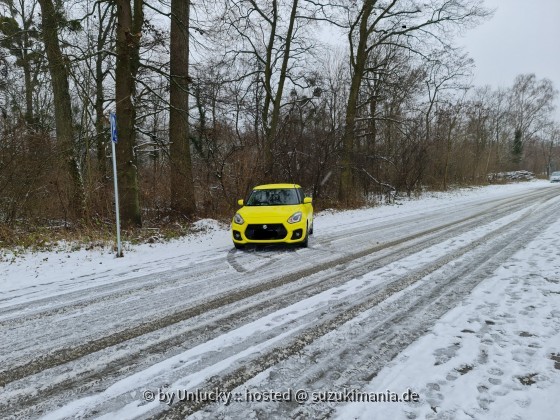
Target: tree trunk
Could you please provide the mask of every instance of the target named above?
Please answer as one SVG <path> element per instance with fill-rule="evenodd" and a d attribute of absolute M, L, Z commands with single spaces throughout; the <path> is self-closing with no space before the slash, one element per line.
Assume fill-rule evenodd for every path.
<path fill-rule="evenodd" d="M 367 43 L 369 34 L 368 23 L 375 1 L 369 0 L 364 2 L 359 25 L 359 37 L 356 51 L 351 51 L 351 62 L 352 70 L 351 81 L 347 105 L 343 138 L 342 162 L 341 160 L 342 171 L 340 178 L 338 197 L 339 201 L 344 205 L 348 206 L 354 197 L 352 165 L 353 159 L 355 131 L 358 102 L 358 97 L 363 78 L 368 55 L 367 50 Z M 353 34 L 351 30 L 349 36 L 350 40 Z"/>
<path fill-rule="evenodd" d="M 291 49 L 291 45 L 293 38 L 294 29 L 298 6 L 298 0 L 293 0 L 288 29 L 286 36 L 283 58 L 279 77 L 277 90 L 272 105 L 272 113 L 269 125 L 266 130 L 265 157 L 266 155 L 266 170 L 268 174 L 274 174 L 273 168 L 274 164 L 273 148 L 276 140 L 278 129 L 280 114 L 281 103 L 287 72 Z"/>
<path fill-rule="evenodd" d="M 72 113 L 68 79 L 68 71 L 64 61 L 58 37 L 58 26 L 57 15 L 52 0 L 39 0 L 42 12 L 43 35 L 49 66 L 53 91 L 55 120 L 57 140 L 62 150 L 62 156 L 68 169 L 72 182 L 71 194 L 72 198 L 71 208 L 73 215 L 80 219 L 85 217 L 86 210 L 84 186 L 74 140 Z"/>
<path fill-rule="evenodd" d="M 117 57 L 115 75 L 115 87 L 118 140 L 117 146 L 118 176 L 121 219 L 124 227 L 141 226 L 141 214 L 139 202 L 139 192 L 136 159 L 134 151 L 135 141 L 135 121 L 136 113 L 133 105 L 132 98 L 135 93 L 135 84 L 134 77 L 138 67 L 137 63 L 141 28 L 134 24 L 138 20 L 137 16 L 133 19 L 131 4 L 129 0 L 116 0 L 117 8 Z M 135 15 L 141 14 L 142 2 L 135 0 Z"/>
<path fill-rule="evenodd" d="M 445 158 L 444 167 L 443 186 L 443 190 L 447 192 L 448 186 L 448 180 L 449 164 L 451 152 L 452 144 L 452 134 L 455 127 L 457 121 L 457 117 L 453 117 L 449 124 L 447 135 L 446 144 Z"/>
<path fill-rule="evenodd" d="M 96 136 L 97 162 L 99 174 L 99 178 L 102 184 L 106 184 L 108 180 L 107 173 L 105 146 L 106 137 L 109 135 L 104 128 L 104 121 L 105 117 L 103 112 L 104 98 L 103 81 L 101 67 L 102 60 L 98 55 L 96 65 L 96 100 L 95 104 L 96 120 L 95 122 Z"/>
<path fill-rule="evenodd" d="M 190 0 L 171 0 L 170 78 L 170 112 L 169 129 L 171 174 L 170 178 L 171 188 L 171 207 L 177 214 L 188 217 L 193 215 L 196 211 L 196 206 L 193 182 L 188 120 L 189 78 L 188 72 L 189 58 L 189 18 Z"/>
<path fill-rule="evenodd" d="M 109 178 L 107 172 L 107 168 L 106 145 L 109 138 L 109 134 L 105 128 L 106 122 L 106 117 L 104 114 L 104 105 L 105 101 L 104 88 L 104 82 L 105 74 L 103 68 L 103 63 L 107 53 L 103 52 L 109 33 L 114 21 L 111 9 L 113 5 L 109 4 L 103 11 L 100 2 L 96 7 L 100 22 L 104 22 L 109 14 L 109 18 L 106 23 L 107 27 L 100 23 L 97 36 L 97 54 L 95 60 L 95 73 L 96 93 L 95 110 L 96 118 L 95 122 L 96 138 L 97 163 L 99 175 L 99 179 L 102 184 L 108 184 Z"/>
<path fill-rule="evenodd" d="M 31 50 L 31 43 L 29 31 L 33 22 L 32 16 L 28 17 L 27 16 L 25 7 L 21 7 L 21 17 L 23 24 L 23 44 L 21 61 L 24 74 L 24 80 L 26 104 L 25 120 L 27 125 L 31 128 L 35 125 L 35 121 L 33 107 L 33 82 L 31 64 L 31 60 L 29 53 Z"/>
<path fill-rule="evenodd" d="M 24 78 L 25 87 L 26 107 L 25 120 L 29 128 L 30 127 L 34 127 L 33 98 L 33 92 L 31 70 L 30 65 L 30 61 L 26 52 L 24 52 L 22 60 L 23 64 Z"/>
<path fill-rule="evenodd" d="M 272 94 L 273 53 L 276 37 L 276 32 L 278 16 L 278 7 L 277 0 L 272 0 L 272 16 L 270 20 L 270 31 L 269 38 L 266 50 L 266 61 L 264 65 L 264 87 L 265 91 L 264 100 L 262 111 L 262 120 L 264 135 L 263 143 L 264 151 L 264 168 L 262 182 L 272 181 L 272 167 L 274 163 L 273 155 L 272 151 L 273 145 L 272 133 L 270 128 L 269 117 L 270 105 L 274 106 Z"/>

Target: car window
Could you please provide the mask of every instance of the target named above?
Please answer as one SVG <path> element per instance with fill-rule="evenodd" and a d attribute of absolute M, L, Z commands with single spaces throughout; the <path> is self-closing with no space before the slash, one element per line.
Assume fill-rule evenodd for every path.
<path fill-rule="evenodd" d="M 266 190 L 254 190 L 247 201 L 247 206 L 263 206 L 286 205 L 294 205 L 300 203 L 296 189 L 268 189 Z"/>
<path fill-rule="evenodd" d="M 302 188 L 300 188 L 298 189 L 299 197 L 299 202 L 302 203 L 303 203 L 303 201 L 305 197 L 305 195 Z"/>
<path fill-rule="evenodd" d="M 560 172 L 554 172 L 550 175 L 555 176 L 560 176 Z"/>

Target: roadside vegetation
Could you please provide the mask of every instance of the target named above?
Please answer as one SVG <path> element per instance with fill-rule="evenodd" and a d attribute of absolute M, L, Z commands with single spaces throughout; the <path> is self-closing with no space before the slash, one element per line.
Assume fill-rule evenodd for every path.
<path fill-rule="evenodd" d="M 470 82 L 474 69 L 472 58 L 455 46 L 455 35 L 492 17 L 480 0 L 375 1 L 241 0 L 191 2 L 180 0 L 118 0 L 106 1 L 0 0 L 0 248 L 40 249 L 62 241 L 102 247 L 114 242 L 114 209 L 109 112 L 117 112 L 117 160 L 123 236 L 126 241 L 158 241 L 192 232 L 192 222 L 204 217 L 227 221 L 253 185 L 268 182 L 297 182 L 313 197 L 315 208 L 349 208 L 393 200 L 397 196 L 414 196 L 426 191 L 489 183 L 488 175 L 524 169 L 541 178 L 560 168 L 560 124 L 552 118 L 557 92 L 551 81 L 528 74 L 519 75 L 508 88 L 476 87 Z"/>

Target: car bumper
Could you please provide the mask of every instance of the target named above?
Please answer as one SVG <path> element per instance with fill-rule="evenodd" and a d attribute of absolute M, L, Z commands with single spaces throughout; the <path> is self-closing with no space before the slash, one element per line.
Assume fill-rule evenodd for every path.
<path fill-rule="evenodd" d="M 233 223 L 231 229 L 232 239 L 235 244 L 243 245 L 250 244 L 280 244 L 284 243 L 288 244 L 293 243 L 295 244 L 304 241 L 307 235 L 307 222 L 303 219 L 301 222 L 290 224 L 285 222 L 281 223 L 252 222 L 241 225 Z"/>

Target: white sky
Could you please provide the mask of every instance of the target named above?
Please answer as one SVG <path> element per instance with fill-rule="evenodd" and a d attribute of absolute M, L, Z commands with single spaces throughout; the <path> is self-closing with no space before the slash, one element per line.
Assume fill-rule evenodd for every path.
<path fill-rule="evenodd" d="M 458 39 L 458 44 L 463 44 L 476 64 L 474 84 L 485 85 L 509 87 L 517 75 L 524 73 L 535 73 L 538 79 L 547 78 L 552 80 L 557 90 L 560 90 L 560 0 L 485 0 L 486 7 L 496 10 L 491 19 L 466 33 L 463 39 Z M 560 101 L 557 100 L 557 120 L 560 121 Z"/>

